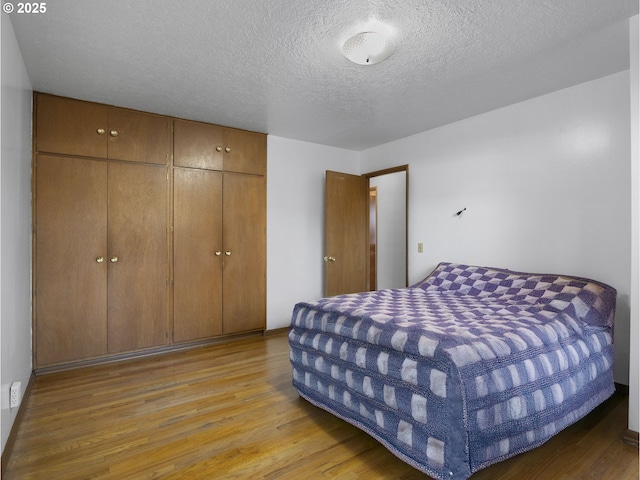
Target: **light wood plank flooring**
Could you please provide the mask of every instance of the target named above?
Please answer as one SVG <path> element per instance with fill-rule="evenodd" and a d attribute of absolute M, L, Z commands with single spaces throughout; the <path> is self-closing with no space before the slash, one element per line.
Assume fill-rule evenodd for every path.
<path fill-rule="evenodd" d="M 286 335 L 275 335 L 183 352 L 37 377 L 7 467 L 5 479 L 253 479 L 425 479 L 429 478 L 396 458 L 368 435 L 301 399 L 291 385 Z M 599 479 L 638 479 L 638 449 L 622 443 L 622 438 L 627 426 L 627 396 L 616 395 L 587 417 L 537 449 L 486 469 L 473 476 L 473 480 L 522 479 Z"/>

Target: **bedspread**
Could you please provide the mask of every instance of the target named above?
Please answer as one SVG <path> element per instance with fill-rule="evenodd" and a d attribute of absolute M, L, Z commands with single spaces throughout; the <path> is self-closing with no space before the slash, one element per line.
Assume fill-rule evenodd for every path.
<path fill-rule="evenodd" d="M 368 432 L 397 456 L 427 474 L 440 479 L 464 479 L 484 467 L 540 445 L 562 429 L 581 418 L 613 393 L 613 326 L 616 291 L 608 285 L 588 279 L 558 275 L 538 275 L 491 268 L 442 263 L 424 280 L 408 288 L 376 291 L 332 297 L 295 305 L 289 337 L 294 386 L 304 398 Z"/>

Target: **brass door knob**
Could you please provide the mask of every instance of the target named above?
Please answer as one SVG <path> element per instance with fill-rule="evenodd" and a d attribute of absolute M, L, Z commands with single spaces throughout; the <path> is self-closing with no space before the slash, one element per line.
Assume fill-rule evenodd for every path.
<path fill-rule="evenodd" d="M 221 152 L 223 148 L 222 146 L 216 146 L 216 150 L 217 152 Z"/>
<path fill-rule="evenodd" d="M 117 137 L 119 134 L 117 130 L 111 130 L 109 133 L 111 137 Z"/>
<path fill-rule="evenodd" d="M 110 258 L 110 262 L 113 263 L 114 263 L 118 262 L 119 258 L 116 256 L 114 256 Z"/>
<path fill-rule="evenodd" d="M 221 251 L 220 250 L 216 250 L 215 253 L 216 256 L 220 256 L 221 255 Z"/>
<path fill-rule="evenodd" d="M 225 151 L 226 153 L 230 153 L 231 152 L 231 148 L 229 147 L 225 147 Z"/>
<path fill-rule="evenodd" d="M 96 262 L 99 263 L 103 263 L 105 259 L 103 258 L 105 257 L 98 257 L 97 259 L 96 257 Z"/>
<path fill-rule="evenodd" d="M 98 135 L 104 135 L 106 133 L 105 129 L 101 128 L 98 128 L 96 131 Z"/>
<path fill-rule="evenodd" d="M 226 256 L 230 256 L 231 255 L 231 251 L 230 250 L 226 250 L 225 253 Z"/>

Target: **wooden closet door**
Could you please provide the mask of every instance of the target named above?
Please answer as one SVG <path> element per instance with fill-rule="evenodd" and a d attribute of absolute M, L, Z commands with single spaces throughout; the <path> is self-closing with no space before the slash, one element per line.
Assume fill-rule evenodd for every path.
<path fill-rule="evenodd" d="M 266 175 L 266 135 L 259 133 L 227 128 L 225 132 L 225 146 L 229 151 L 225 151 L 224 162 L 224 170 L 227 171 L 260 175 Z"/>
<path fill-rule="evenodd" d="M 197 122 L 176 119 L 174 122 L 174 165 L 177 166 L 213 170 L 223 170 L 224 141 L 224 127 Z"/>
<path fill-rule="evenodd" d="M 109 128 L 107 133 L 108 141 L 108 158 L 113 159 L 166 165 L 168 161 L 170 134 L 169 129 L 170 119 L 166 117 L 111 107 L 108 111 L 108 120 Z"/>
<path fill-rule="evenodd" d="M 36 151 L 94 157 L 107 158 L 108 123 L 106 106 L 77 100 L 43 94 L 36 94 Z"/>
<path fill-rule="evenodd" d="M 224 334 L 263 329 L 266 327 L 266 188 L 265 177 L 259 176 L 225 173 L 223 179 L 223 253 L 224 257 L 223 280 L 223 330 Z"/>
<path fill-rule="evenodd" d="M 173 338 L 175 342 L 180 342 L 216 336 L 222 333 L 222 173 L 218 172 L 175 168 L 174 173 L 174 325 Z"/>
<path fill-rule="evenodd" d="M 167 344 L 167 292 L 168 274 L 167 251 L 167 193 L 165 168 L 125 163 L 110 163 L 109 167 L 108 246 L 107 262 L 109 267 L 108 286 L 108 353 L 116 353 Z"/>
<path fill-rule="evenodd" d="M 36 301 L 35 346 L 37 367 L 99 356 L 107 353 L 107 303 L 106 299 L 107 277 L 107 166 L 105 162 L 39 155 L 36 160 L 36 222 L 35 255 L 36 277 Z"/>

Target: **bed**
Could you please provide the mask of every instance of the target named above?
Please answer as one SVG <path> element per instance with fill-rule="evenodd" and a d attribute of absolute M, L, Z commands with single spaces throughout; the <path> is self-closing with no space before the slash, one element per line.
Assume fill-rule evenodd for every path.
<path fill-rule="evenodd" d="M 555 434 L 580 419 L 613 394 L 613 329 L 616 289 L 591 279 L 559 275 L 535 274 L 441 262 L 429 276 L 411 287 L 336 296 L 294 305 L 289 340 L 294 386 L 304 399 L 369 433 L 399 458 L 432 477 L 439 479 L 465 479 L 480 469 L 541 445 Z"/>

